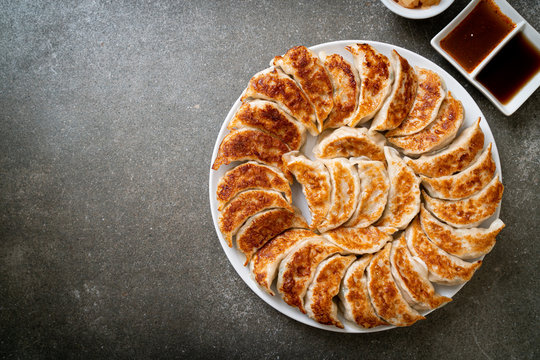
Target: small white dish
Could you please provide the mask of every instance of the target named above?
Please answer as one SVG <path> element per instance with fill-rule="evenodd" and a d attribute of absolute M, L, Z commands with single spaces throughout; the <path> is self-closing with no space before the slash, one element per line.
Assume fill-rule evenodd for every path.
<path fill-rule="evenodd" d="M 413 9 L 406 8 L 398 4 L 393 0 L 381 0 L 382 3 L 390 10 L 396 14 L 406 18 L 413 19 L 424 19 L 433 17 L 441 13 L 447 9 L 455 0 L 441 0 L 439 4 L 428 7 L 427 8 Z"/>
<path fill-rule="evenodd" d="M 448 53 L 441 47 L 440 42 L 463 21 L 481 0 L 474 0 L 431 40 L 431 45 L 457 69 L 461 72 L 463 76 L 477 88 L 505 115 L 509 116 L 515 112 L 534 92 L 540 85 L 540 72 L 531 78 L 508 103 L 504 104 L 499 101 L 495 96 L 476 79 L 477 75 L 506 44 L 517 34 L 521 32 L 536 48 L 540 49 L 540 35 L 506 0 L 492 0 L 500 9 L 502 13 L 510 18 L 516 25 L 514 29 L 504 37 L 502 41 L 469 73 Z"/>

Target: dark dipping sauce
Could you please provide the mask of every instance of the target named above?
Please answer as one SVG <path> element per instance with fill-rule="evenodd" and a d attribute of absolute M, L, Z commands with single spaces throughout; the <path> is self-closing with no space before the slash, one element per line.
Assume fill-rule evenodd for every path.
<path fill-rule="evenodd" d="M 540 51 L 520 32 L 509 41 L 486 65 L 475 78 L 502 103 L 506 105 L 516 94 L 540 69 Z"/>
<path fill-rule="evenodd" d="M 440 46 L 460 64 L 467 72 L 471 72 L 504 38 L 507 34 L 511 32 L 515 26 L 511 19 L 504 15 L 498 7 L 494 4 L 492 0 L 481 0 L 471 12 L 444 38 L 440 41 Z"/>

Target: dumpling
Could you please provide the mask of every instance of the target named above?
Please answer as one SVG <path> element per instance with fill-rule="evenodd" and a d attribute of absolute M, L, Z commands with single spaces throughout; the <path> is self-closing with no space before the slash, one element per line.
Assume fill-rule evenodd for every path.
<path fill-rule="evenodd" d="M 496 237 L 501 230 L 506 226 L 500 219 L 495 220 L 488 228 L 455 229 L 448 225 L 438 220 L 432 215 L 422 205 L 420 216 L 422 229 L 431 241 L 445 251 L 463 259 L 473 259 L 489 253 L 496 243 Z"/>
<path fill-rule="evenodd" d="M 463 283 L 471 279 L 474 273 L 482 264 L 481 260 L 471 263 L 462 260 L 449 254 L 437 246 L 429 240 L 422 230 L 419 220 L 416 218 L 407 229 L 405 235 L 408 247 L 412 255 L 418 258 L 427 268 L 429 272 L 429 280 L 433 282 L 445 285 L 455 285 Z"/>
<path fill-rule="evenodd" d="M 358 158 L 352 158 L 350 161 L 357 165 L 361 187 L 361 192 L 357 207 L 354 213 L 344 226 L 350 227 L 366 227 L 372 224 L 380 218 L 386 206 L 390 187 L 390 183 L 385 166 L 381 161 L 375 161 L 365 160 Z"/>
<path fill-rule="evenodd" d="M 235 196 L 243 191 L 251 189 L 258 189 L 275 190 L 280 192 L 290 203 L 292 195 L 290 186 L 288 181 L 282 173 L 275 168 L 251 161 L 240 165 L 225 173 L 220 179 L 217 186 L 217 190 L 216 194 L 218 203 L 218 210 L 221 211 Z"/>
<path fill-rule="evenodd" d="M 367 281 L 368 289 L 372 305 L 379 316 L 389 323 L 396 326 L 409 326 L 420 320 L 425 318 L 416 311 L 410 307 L 402 295 L 393 278 L 391 271 L 390 257 L 391 243 L 389 243 L 383 249 L 373 256 L 367 270 Z"/>
<path fill-rule="evenodd" d="M 360 80 L 356 69 L 340 55 L 336 54 L 326 55 L 323 51 L 319 54 L 330 77 L 334 89 L 333 96 L 334 107 L 323 124 L 323 129 L 340 127 L 348 124 L 350 118 L 358 106 L 358 101 Z"/>
<path fill-rule="evenodd" d="M 415 260 L 408 250 L 406 241 L 403 233 L 398 240 L 393 241 L 390 256 L 391 268 L 392 274 L 403 296 L 412 307 L 418 310 L 425 310 L 434 309 L 452 300 L 452 299 L 437 294 L 432 284 L 428 279 L 428 270 L 424 264 Z"/>
<path fill-rule="evenodd" d="M 321 132 L 323 122 L 329 115 L 333 107 L 333 89 L 331 81 L 327 72 L 318 56 L 304 46 L 297 46 L 290 49 L 282 56 L 276 56 L 272 61 L 270 65 L 281 68 L 287 74 L 293 77 L 300 86 L 313 106 L 318 120 L 317 128 Z"/>
<path fill-rule="evenodd" d="M 403 153 L 409 155 L 418 155 L 437 150 L 442 148 L 450 143 L 455 137 L 464 120 L 464 111 L 461 102 L 453 98 L 450 92 L 447 98 L 443 101 L 436 119 L 428 126 L 422 130 L 414 134 L 410 135 L 395 137 L 387 137 L 388 141 L 394 145 L 402 149 Z"/>
<path fill-rule="evenodd" d="M 395 74 L 395 79 L 391 93 L 379 111 L 374 118 L 370 128 L 373 130 L 382 131 L 398 127 L 407 116 L 413 104 L 417 90 L 417 76 L 413 67 L 409 64 L 407 60 L 400 56 L 394 49 L 391 55 L 391 62 L 393 66 Z"/>
<path fill-rule="evenodd" d="M 394 72 L 390 62 L 387 57 L 377 51 L 368 44 L 357 44 L 344 47 L 353 55 L 353 62 L 358 71 L 360 79 L 360 90 L 358 107 L 350 121 L 349 126 L 354 127 L 358 124 L 364 123 L 372 119 L 382 106 L 384 101 L 391 92 L 394 79 Z"/>
<path fill-rule="evenodd" d="M 332 187 L 329 173 L 326 167 L 319 161 L 312 161 L 302 155 L 298 152 L 291 152 L 283 155 L 283 160 L 288 170 L 294 175 L 296 179 L 301 185 L 309 208 L 311 212 L 311 222 L 310 229 L 316 229 L 324 221 L 331 206 Z"/>
<path fill-rule="evenodd" d="M 402 123 L 396 128 L 388 132 L 386 136 L 390 137 L 397 136 L 410 135 L 419 132 L 435 120 L 441 105 L 446 96 L 446 87 L 444 82 L 439 75 L 435 72 L 427 69 L 416 67 L 416 71 L 418 78 L 418 87 L 415 99 L 410 112 Z"/>
<path fill-rule="evenodd" d="M 420 207 L 420 180 L 399 156 L 397 150 L 390 147 L 385 147 L 385 151 L 388 167 L 388 173 L 390 181 L 390 188 L 386 207 L 381 217 L 377 223 L 377 226 L 393 227 L 399 229 L 404 229 L 419 211 Z"/>
<path fill-rule="evenodd" d="M 319 158 L 356 157 L 365 156 L 372 160 L 384 161 L 384 148 L 385 140 L 384 136 L 376 132 L 371 132 L 366 128 L 353 128 L 345 126 L 330 132 L 327 132 L 319 137 L 318 141 L 313 150 L 314 155 Z"/>
<path fill-rule="evenodd" d="M 373 226 L 371 226 L 364 228 L 360 228 L 340 227 L 321 234 L 324 237 L 331 242 L 339 246 L 350 253 L 359 254 L 374 253 L 380 250 L 387 242 L 392 241 L 392 236 L 381 230 Z"/>
<path fill-rule="evenodd" d="M 503 184 L 499 181 L 499 177 L 495 176 L 485 188 L 470 197 L 460 200 L 442 200 L 430 197 L 427 193 L 423 192 L 426 208 L 438 218 L 450 225 L 457 228 L 466 228 L 475 227 L 494 214 L 502 198 L 504 188 Z"/>
<path fill-rule="evenodd" d="M 421 174 L 430 177 L 438 177 L 450 175 L 466 168 L 476 157 L 479 152 L 483 149 L 484 143 L 484 135 L 480 127 L 480 117 L 472 126 L 466 129 L 445 149 L 433 155 L 424 155 L 417 159 L 410 159 L 406 158 L 407 163 L 417 174 Z"/>
<path fill-rule="evenodd" d="M 275 68 L 269 68 L 258 73 L 253 76 L 242 96 L 241 101 L 244 102 L 248 99 L 259 99 L 273 101 L 279 104 L 294 118 L 304 125 L 311 134 L 316 137 L 320 130 L 315 112 L 311 103 L 302 90 L 295 81 L 281 71 Z"/>
<path fill-rule="evenodd" d="M 213 170 L 218 170 L 221 165 L 226 165 L 236 161 L 254 160 L 265 164 L 279 168 L 291 182 L 290 174 L 284 166 L 282 160 L 282 155 L 289 151 L 288 147 L 279 140 L 261 131 L 250 129 L 241 129 L 230 132 L 221 142 L 216 158 L 212 167 Z"/>
<path fill-rule="evenodd" d="M 272 190 L 249 190 L 241 193 L 228 204 L 219 215 L 218 222 L 221 231 L 229 247 L 232 247 L 232 240 L 242 225 L 252 216 L 264 210 L 275 208 L 285 208 L 294 213 L 294 209 L 280 193 Z"/>
<path fill-rule="evenodd" d="M 345 328 L 337 316 L 338 308 L 333 299 L 339 292 L 341 281 L 347 269 L 356 258 L 354 255 L 343 256 L 336 254 L 320 263 L 315 273 L 314 278 L 307 291 L 306 298 L 305 308 L 309 317 L 322 324 L 327 325 L 333 325 L 339 328 Z"/>
<path fill-rule="evenodd" d="M 482 154 L 466 169 L 456 174 L 437 178 L 430 178 L 421 176 L 424 187 L 431 196 L 443 199 L 448 199 L 452 200 L 461 199 L 470 196 L 479 191 L 487 185 L 493 177 L 496 169 L 496 165 L 491 156 L 491 144 L 489 144 Z"/>
<path fill-rule="evenodd" d="M 249 218 L 245 223 L 238 231 L 236 235 L 236 246 L 246 257 L 245 265 L 247 265 L 255 253 L 259 249 L 268 241 L 288 229 L 293 228 L 309 228 L 299 211 L 293 212 L 283 208 L 276 208 L 263 211 Z"/>
<path fill-rule="evenodd" d="M 331 197 L 331 205 L 325 219 L 317 228 L 320 232 L 324 232 L 336 228 L 346 222 L 352 215 L 357 207 L 360 191 L 360 182 L 357 170 L 351 162 L 344 158 L 321 160 L 328 170 L 330 177 L 332 186 Z"/>
<path fill-rule="evenodd" d="M 353 263 L 348 269 L 342 281 L 341 287 L 338 295 L 340 300 L 340 307 L 346 319 L 355 323 L 364 328 L 371 328 L 382 325 L 387 325 L 388 323 L 381 319 L 376 313 L 371 303 L 367 287 L 367 277 L 365 270 L 371 260 L 372 255 L 366 255 Z"/>
<path fill-rule="evenodd" d="M 275 295 L 271 288 L 272 283 L 276 275 L 278 267 L 283 258 L 300 242 L 307 238 L 316 236 L 317 234 L 309 230 L 301 229 L 292 229 L 284 232 L 267 242 L 253 257 L 250 263 L 250 272 L 255 281 L 266 291 L 270 294 Z"/>
<path fill-rule="evenodd" d="M 277 284 L 277 288 L 286 303 L 291 306 L 298 307 L 301 312 L 306 313 L 304 306 L 304 298 L 308 288 L 312 281 L 317 267 L 323 260 L 337 253 L 344 253 L 342 249 L 330 243 L 321 237 L 314 237 L 304 240 L 298 248 L 288 254 L 282 261 L 280 265 Z"/>
<path fill-rule="evenodd" d="M 258 129 L 276 137 L 288 146 L 290 150 L 299 150 L 305 141 L 305 130 L 304 126 L 289 115 L 279 107 L 276 103 L 262 100 L 253 100 L 242 104 L 228 125 L 228 129 L 232 130 L 249 127 Z"/>

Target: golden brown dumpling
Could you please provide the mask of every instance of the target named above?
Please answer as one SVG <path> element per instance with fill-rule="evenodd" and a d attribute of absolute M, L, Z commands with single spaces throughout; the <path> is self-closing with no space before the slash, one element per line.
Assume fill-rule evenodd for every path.
<path fill-rule="evenodd" d="M 410 135 L 421 131 L 435 120 L 441 105 L 446 96 L 446 87 L 444 82 L 438 74 L 430 70 L 416 67 L 416 72 L 418 76 L 418 87 L 415 99 L 410 112 L 400 126 L 390 131 L 385 135 L 389 137 Z"/>
<path fill-rule="evenodd" d="M 282 56 L 277 56 L 272 60 L 271 65 L 281 68 L 287 74 L 293 77 L 300 86 L 313 106 L 318 120 L 317 127 L 319 133 L 322 129 L 322 125 L 324 121 L 330 113 L 333 107 L 333 87 L 328 74 L 321 61 L 316 54 L 304 46 L 297 46 L 290 49 Z"/>
<path fill-rule="evenodd" d="M 356 258 L 354 255 L 343 256 L 336 254 L 320 263 L 306 294 L 306 299 L 305 308 L 309 317 L 324 325 L 333 325 L 339 328 L 345 328 L 338 317 L 338 305 L 332 300 L 339 292 L 341 281 L 347 269 Z"/>
<path fill-rule="evenodd" d="M 473 263 L 467 262 L 449 254 L 430 241 L 423 231 L 418 218 L 416 218 L 407 229 L 405 235 L 408 247 L 412 255 L 419 259 L 427 268 L 429 272 L 429 280 L 433 282 L 445 285 L 455 285 L 463 283 L 471 279 L 474 273 L 481 265 L 483 261 L 479 260 Z"/>
<path fill-rule="evenodd" d="M 407 60 L 400 56 L 394 49 L 391 55 L 391 62 L 394 69 L 395 78 L 391 93 L 385 101 L 381 108 L 374 118 L 370 128 L 372 130 L 382 131 L 397 128 L 406 117 L 409 112 L 414 101 L 417 90 L 417 76 L 413 67 L 409 64 Z"/>
<path fill-rule="evenodd" d="M 218 203 L 218 210 L 220 211 L 237 195 L 245 190 L 256 189 L 274 190 L 282 193 L 289 203 L 291 202 L 292 192 L 288 181 L 280 170 L 276 168 L 251 161 L 240 165 L 230 170 L 223 175 L 218 182 L 216 195 Z"/>
<path fill-rule="evenodd" d="M 275 295 L 271 288 L 272 283 L 275 278 L 279 264 L 288 253 L 294 249 L 295 245 L 307 238 L 317 236 L 317 234 L 309 230 L 303 229 L 291 229 L 280 234 L 269 241 L 254 255 L 250 263 L 250 270 L 253 278 L 261 287 L 271 295 Z"/>
<path fill-rule="evenodd" d="M 280 70 L 275 68 L 269 68 L 254 75 L 251 79 L 241 98 L 242 102 L 253 99 L 259 99 L 273 101 L 277 103 L 294 118 L 304 125 L 309 132 L 315 137 L 320 131 L 320 129 L 314 109 L 311 103 L 297 83 L 292 79 Z"/>
<path fill-rule="evenodd" d="M 502 198 L 504 187 L 500 181 L 498 176 L 495 176 L 491 182 L 483 189 L 470 197 L 460 200 L 443 200 L 430 197 L 427 193 L 423 192 L 426 208 L 438 218 L 450 225 L 457 228 L 466 228 L 475 227 L 494 214 Z"/>
<path fill-rule="evenodd" d="M 389 323 L 396 326 L 409 326 L 424 318 L 406 302 L 396 284 L 391 272 L 390 256 L 391 242 L 385 248 L 372 257 L 371 261 L 367 269 L 367 281 L 368 289 L 372 305 L 379 316 Z"/>
<path fill-rule="evenodd" d="M 491 156 L 491 144 L 489 144 L 482 154 L 467 168 L 456 174 L 436 178 L 432 178 L 421 176 L 423 186 L 431 196 L 443 199 L 455 200 L 465 198 L 470 196 L 484 188 L 492 179 L 496 169 L 496 165 Z"/>
<path fill-rule="evenodd" d="M 484 143 L 484 135 L 480 127 L 480 117 L 472 126 L 466 129 L 445 149 L 432 155 L 423 155 L 417 159 L 413 159 L 405 158 L 407 163 L 417 174 L 421 174 L 430 177 L 438 177 L 450 175 L 456 172 L 463 170 L 473 162 L 477 155 L 482 150 Z"/>
<path fill-rule="evenodd" d="M 371 46 L 367 44 L 356 44 L 345 47 L 353 55 L 353 62 L 358 71 L 361 84 L 359 98 L 359 105 L 349 123 L 349 126 L 354 127 L 358 124 L 364 123 L 372 119 L 382 106 L 385 100 L 391 92 L 394 79 L 394 72 L 390 62 L 386 56 L 378 52 Z"/>
<path fill-rule="evenodd" d="M 288 147 L 279 140 L 261 131 L 252 129 L 239 129 L 231 132 L 222 140 L 216 158 L 212 167 L 213 170 L 218 170 L 221 165 L 226 165 L 236 161 L 241 161 L 252 160 L 279 168 L 291 182 L 292 179 L 290 174 L 283 164 L 282 155 L 289 151 Z"/>
<path fill-rule="evenodd" d="M 323 129 L 340 127 L 348 124 L 351 118 L 358 106 L 358 99 L 360 88 L 360 80 L 356 69 L 340 55 L 336 54 L 326 55 L 324 52 L 319 54 L 330 77 L 334 89 L 333 98 L 334 106 L 323 125 Z"/>
<path fill-rule="evenodd" d="M 272 135 L 279 139 L 288 146 L 290 150 L 299 150 L 305 141 L 305 127 L 279 107 L 276 103 L 263 100 L 253 100 L 242 104 L 228 124 L 228 129 L 255 128 Z"/>
<path fill-rule="evenodd" d="M 284 301 L 291 306 L 298 307 L 301 312 L 306 313 L 304 306 L 304 298 L 309 286 L 313 279 L 317 266 L 325 259 L 334 254 L 344 252 L 342 249 L 330 243 L 321 237 L 314 237 L 304 240 L 295 250 L 290 252 L 280 264 L 277 286 L 278 291 L 281 293 Z"/>
<path fill-rule="evenodd" d="M 456 229 L 438 220 L 428 211 L 422 205 L 420 217 L 422 228 L 425 233 L 432 242 L 445 251 L 463 259 L 473 259 L 489 253 L 495 244 L 497 235 L 505 226 L 501 219 L 497 219 L 487 228 Z"/>
<path fill-rule="evenodd" d="M 452 97 L 451 93 L 448 93 L 448 97 L 443 101 L 436 119 L 428 126 L 422 130 L 411 135 L 387 138 L 390 143 L 400 148 L 403 153 L 407 155 L 420 155 L 429 152 L 435 151 L 444 147 L 454 140 L 464 120 L 464 111 L 461 102 Z"/>

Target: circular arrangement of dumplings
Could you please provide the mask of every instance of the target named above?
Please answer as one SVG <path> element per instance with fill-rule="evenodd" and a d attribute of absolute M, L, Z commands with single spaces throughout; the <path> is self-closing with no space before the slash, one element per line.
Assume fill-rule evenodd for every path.
<path fill-rule="evenodd" d="M 505 225 L 499 218 L 486 227 L 477 227 L 494 214 L 501 200 L 503 191 L 491 153 L 491 143 L 484 150 L 484 135 L 478 121 L 459 132 L 464 120 L 464 110 L 460 101 L 447 92 L 443 80 L 433 71 L 412 66 L 394 50 L 389 58 L 367 44 L 354 44 L 345 48 L 353 55 L 352 65 L 338 54 L 315 53 L 303 46 L 294 47 L 271 61 L 271 67 L 254 75 L 241 98 L 242 104 L 228 125 L 230 132 L 221 143 L 212 169 L 234 162 L 240 163 L 220 177 L 217 190 L 220 229 L 229 246 L 234 246 L 246 256 L 245 262 L 257 284 L 271 295 L 277 291 L 288 305 L 295 307 L 319 323 L 343 328 L 338 311 L 351 323 L 366 329 L 384 325 L 408 326 L 423 318 L 421 312 L 439 307 L 452 300 L 437 293 L 433 284 L 454 285 L 467 282 L 482 263 L 477 259 L 493 249 L 496 236 Z M 295 181 L 301 185 L 311 216 L 309 223 L 292 203 L 291 185 Z M 311 154 L 303 154 L 301 149 L 306 139 L 306 131 L 318 138 Z"/>

